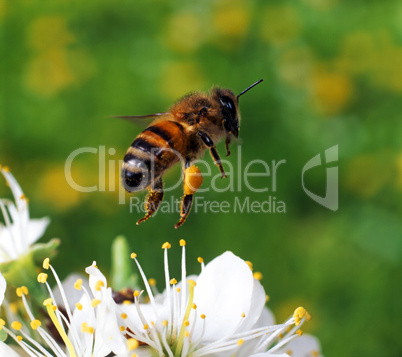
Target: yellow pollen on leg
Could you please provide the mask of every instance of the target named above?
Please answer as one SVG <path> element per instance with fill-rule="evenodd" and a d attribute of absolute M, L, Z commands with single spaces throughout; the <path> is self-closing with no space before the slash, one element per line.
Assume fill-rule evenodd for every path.
<path fill-rule="evenodd" d="M 49 269 L 50 265 L 50 260 L 48 257 L 44 259 L 43 264 L 43 268 L 47 270 Z"/>
<path fill-rule="evenodd" d="M 40 283 L 43 283 L 44 284 L 47 280 L 48 275 L 45 273 L 39 273 L 37 277 L 37 281 Z"/>
<path fill-rule="evenodd" d="M 96 291 L 100 291 L 102 286 L 103 288 L 105 285 L 103 281 L 102 280 L 98 280 L 95 285 L 95 289 Z"/>
<path fill-rule="evenodd" d="M 255 272 L 254 274 L 253 272 L 253 277 L 257 280 L 261 280 L 263 277 L 262 273 L 260 272 Z"/>
<path fill-rule="evenodd" d="M 20 322 L 16 321 L 15 321 L 11 323 L 11 327 L 16 330 L 18 331 L 22 328 L 22 324 Z"/>
<path fill-rule="evenodd" d="M 199 263 L 203 263 L 204 261 L 205 260 L 201 257 L 198 257 L 197 260 Z"/>
<path fill-rule="evenodd" d="M 28 288 L 26 286 L 22 286 L 16 289 L 16 293 L 18 297 L 22 297 L 24 295 L 28 295 Z"/>
<path fill-rule="evenodd" d="M 130 257 L 132 258 L 130 259 L 134 259 L 137 258 L 137 254 L 133 252 L 134 253 L 131 253 Z"/>
<path fill-rule="evenodd" d="M 74 288 L 77 290 L 81 290 L 83 281 L 81 280 L 83 279 L 77 279 L 74 284 Z"/>
<path fill-rule="evenodd" d="M 30 325 L 33 330 L 35 330 L 39 327 L 41 326 L 41 322 L 39 320 L 35 319 L 36 320 L 31 321 Z"/>
<path fill-rule="evenodd" d="M 182 239 L 179 241 L 180 245 L 181 246 L 185 246 L 186 245 L 186 241 L 183 239 Z"/>
<path fill-rule="evenodd" d="M 80 303 L 76 303 L 75 306 L 80 312 L 83 308 L 83 305 Z"/>
<path fill-rule="evenodd" d="M 239 339 L 237 342 L 238 347 L 239 346 L 243 345 L 244 341 L 243 339 Z"/>
<path fill-rule="evenodd" d="M 127 341 L 127 347 L 129 351 L 131 351 L 137 349 L 139 345 L 139 343 L 136 339 L 132 338 L 129 338 Z"/>
<path fill-rule="evenodd" d="M 165 242 L 162 246 L 162 249 L 170 249 L 171 248 L 171 244 L 169 242 Z"/>
<path fill-rule="evenodd" d="M 177 284 L 177 280 L 174 278 L 170 280 L 170 284 L 172 285 Z"/>

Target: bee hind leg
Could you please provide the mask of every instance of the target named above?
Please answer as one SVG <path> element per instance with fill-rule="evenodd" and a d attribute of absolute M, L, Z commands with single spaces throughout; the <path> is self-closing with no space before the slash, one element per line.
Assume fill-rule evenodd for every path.
<path fill-rule="evenodd" d="M 138 225 L 147 220 L 157 211 L 159 207 L 162 202 L 164 195 L 163 186 L 163 182 L 161 178 L 159 178 L 148 192 L 144 206 L 146 211 L 145 215 L 142 219 L 138 220 L 136 224 Z"/>
<path fill-rule="evenodd" d="M 203 178 L 199 168 L 193 165 L 184 169 L 184 195 L 182 199 L 180 210 L 180 219 L 178 223 L 173 227 L 176 229 L 180 227 L 185 221 L 191 209 L 192 204 L 193 200 L 193 195 L 199 188 L 203 182 Z"/>

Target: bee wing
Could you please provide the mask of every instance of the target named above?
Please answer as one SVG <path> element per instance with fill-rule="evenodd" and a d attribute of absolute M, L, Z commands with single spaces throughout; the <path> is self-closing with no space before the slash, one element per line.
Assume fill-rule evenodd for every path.
<path fill-rule="evenodd" d="M 126 116 L 112 116 L 112 118 L 117 118 L 124 119 L 130 121 L 134 123 L 138 123 L 139 122 L 143 119 L 156 119 L 160 120 L 165 116 L 167 116 L 171 114 L 167 112 L 165 113 L 157 113 L 145 115 L 135 116 L 128 115 Z"/>

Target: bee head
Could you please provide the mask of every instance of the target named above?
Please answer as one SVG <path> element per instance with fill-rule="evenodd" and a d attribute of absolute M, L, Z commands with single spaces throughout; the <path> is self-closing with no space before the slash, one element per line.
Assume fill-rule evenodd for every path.
<path fill-rule="evenodd" d="M 230 90 L 226 89 L 215 89 L 214 94 L 215 98 L 219 101 L 223 118 L 223 122 L 226 132 L 233 134 L 237 139 L 238 135 L 239 125 L 240 118 L 238 106 L 239 101 L 239 97 L 245 93 L 256 85 L 264 80 L 261 79 L 250 86 L 244 90 L 237 96 Z"/>

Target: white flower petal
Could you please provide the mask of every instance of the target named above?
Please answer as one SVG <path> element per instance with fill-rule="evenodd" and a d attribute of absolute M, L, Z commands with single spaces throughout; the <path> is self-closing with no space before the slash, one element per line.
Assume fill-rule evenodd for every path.
<path fill-rule="evenodd" d="M 260 353 L 251 355 L 248 357 L 290 357 L 289 355 L 285 353 L 279 354 L 274 354 L 267 352 L 265 353 Z"/>
<path fill-rule="evenodd" d="M 3 275 L 0 272 L 0 307 L 2 304 L 4 299 L 6 288 L 6 281 Z"/>
<path fill-rule="evenodd" d="M 206 314 L 205 322 L 206 326 L 203 340 L 208 341 L 213 341 L 234 333 L 241 322 L 246 325 L 253 324 L 257 321 L 265 302 L 265 293 L 260 291 L 260 283 L 256 284 L 249 266 L 241 259 L 230 252 L 225 253 L 211 261 L 203 270 L 198 278 L 194 293 L 194 303 L 198 306 L 197 311 L 201 314 Z M 199 334 L 199 327 L 195 335 Z M 243 313 L 247 316 L 242 318 Z"/>
<path fill-rule="evenodd" d="M 7 345 L 4 342 L 0 341 L 0 356 L 5 357 L 20 357 L 20 356 L 17 352 Z"/>
<path fill-rule="evenodd" d="M 27 246 L 31 245 L 37 241 L 40 237 L 42 237 L 46 229 L 50 222 L 50 219 L 46 217 L 39 219 L 33 219 L 29 220 L 28 225 L 28 227 L 26 233 L 27 234 L 25 242 Z"/>
<path fill-rule="evenodd" d="M 319 341 L 316 337 L 308 334 L 304 334 L 298 337 L 291 341 L 285 346 L 280 349 L 279 352 L 283 352 L 288 353 L 293 357 L 317 356 L 318 357 L 322 356 L 321 353 L 321 349 Z"/>

